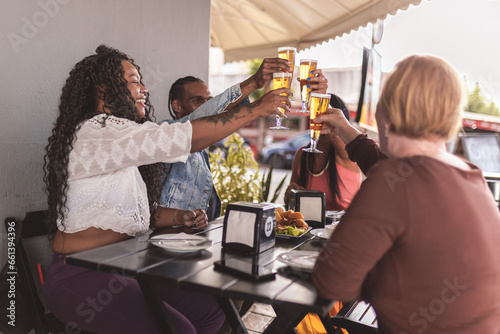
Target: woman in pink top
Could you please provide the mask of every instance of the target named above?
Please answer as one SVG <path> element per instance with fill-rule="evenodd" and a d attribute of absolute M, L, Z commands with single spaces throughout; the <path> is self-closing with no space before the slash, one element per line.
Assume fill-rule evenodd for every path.
<path fill-rule="evenodd" d="M 361 185 L 363 177 L 358 165 L 354 162 L 350 160 L 346 151 L 344 142 L 337 135 L 331 134 L 321 134 L 317 144 L 317 148 L 324 153 L 318 154 L 310 153 L 303 151 L 301 147 L 296 151 L 292 167 L 292 173 L 291 182 L 285 193 L 284 200 L 287 206 L 288 204 L 291 189 L 308 189 L 317 190 L 325 193 L 325 206 L 326 210 L 344 210 L 348 207 Z M 316 334 L 327 333 L 316 314 L 308 314 L 295 329 L 299 334 L 308 333 L 312 333 Z M 349 113 L 343 101 L 332 93 L 330 103 L 333 108 L 340 109 L 348 120 Z M 342 304 L 337 302 L 330 312 L 331 316 L 335 315 L 342 306 Z"/>
<path fill-rule="evenodd" d="M 296 153 L 293 161 L 291 182 L 285 193 L 284 201 L 287 206 L 288 204 L 291 189 L 305 189 L 318 190 L 325 193 L 325 202 L 326 210 L 344 210 L 348 207 L 357 191 L 360 187 L 363 177 L 359 168 L 356 163 L 350 160 L 345 149 L 345 144 L 337 135 L 331 134 L 322 134 L 317 144 L 317 148 L 324 153 L 320 154 L 315 154 L 306 152 L 299 148 Z M 349 113 L 343 101 L 332 93 L 330 103 L 332 107 L 342 110 L 346 118 L 349 119 Z"/>

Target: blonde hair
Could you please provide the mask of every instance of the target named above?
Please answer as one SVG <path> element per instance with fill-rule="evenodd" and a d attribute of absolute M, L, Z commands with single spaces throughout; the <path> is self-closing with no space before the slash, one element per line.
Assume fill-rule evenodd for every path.
<path fill-rule="evenodd" d="M 421 56 L 415 55 L 404 59 L 397 64 L 395 70 L 387 77 L 381 96 L 380 102 L 386 111 L 391 124 L 391 132 L 413 138 L 423 138 L 427 139 L 438 137 L 448 140 L 455 136 L 461 124 L 461 112 L 463 108 L 463 88 L 460 80 L 455 70 L 445 60 L 431 56 Z"/>

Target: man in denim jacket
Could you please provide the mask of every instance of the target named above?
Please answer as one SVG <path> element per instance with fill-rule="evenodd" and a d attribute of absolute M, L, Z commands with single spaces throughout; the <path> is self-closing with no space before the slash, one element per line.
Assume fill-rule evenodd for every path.
<path fill-rule="evenodd" d="M 173 118 L 170 122 L 182 122 L 220 113 L 246 103 L 248 96 L 256 89 L 264 87 L 272 78 L 272 73 L 284 71 L 293 72 L 287 60 L 276 58 L 265 58 L 258 71 L 246 80 L 229 88 L 222 93 L 212 98 L 206 84 L 200 79 L 190 76 L 179 79 L 170 88 L 168 105 L 170 113 Z M 170 163 L 166 165 L 168 173 L 164 176 L 160 204 L 162 206 L 187 210 L 204 209 L 210 221 L 220 216 L 221 203 L 214 187 L 207 152 L 204 150 L 190 154 L 186 162 Z"/>

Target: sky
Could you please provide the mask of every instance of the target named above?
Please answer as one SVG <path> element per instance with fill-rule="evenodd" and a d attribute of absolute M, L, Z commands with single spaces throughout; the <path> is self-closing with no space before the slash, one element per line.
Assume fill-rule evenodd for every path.
<path fill-rule="evenodd" d="M 384 22 L 384 32 L 381 42 L 374 47 L 382 57 L 382 68 L 383 72 L 389 72 L 398 61 L 412 54 L 429 54 L 441 57 L 449 62 L 466 81 L 471 88 L 478 81 L 484 94 L 488 98 L 493 99 L 496 105 L 500 107 L 500 64 L 496 64 L 500 61 L 500 0 L 423 0 L 419 6 L 411 6 L 407 11 L 400 11 L 394 16 L 388 16 Z M 371 35 L 372 27 L 370 25 L 359 30 L 298 53 L 298 59 L 305 58 L 318 58 L 318 67 L 325 68 L 361 66 L 361 51 L 363 46 L 371 47 Z"/>

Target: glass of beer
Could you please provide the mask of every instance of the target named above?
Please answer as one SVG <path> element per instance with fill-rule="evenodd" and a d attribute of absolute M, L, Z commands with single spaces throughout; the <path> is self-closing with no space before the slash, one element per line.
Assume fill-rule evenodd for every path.
<path fill-rule="evenodd" d="M 296 52 L 296 48 L 294 47 L 282 47 L 278 48 L 278 57 L 282 59 L 286 59 L 290 61 L 292 70 L 294 69 L 295 64 Z M 293 78 L 293 72 L 292 75 L 290 79 L 291 81 Z"/>
<path fill-rule="evenodd" d="M 327 94 L 311 93 L 310 98 L 309 106 L 310 110 L 310 148 L 303 148 L 304 151 L 312 153 L 324 153 L 316 148 L 317 142 L 319 139 L 320 134 L 323 124 L 321 123 L 314 123 L 312 120 L 316 118 L 319 115 L 326 113 L 330 102 L 331 95 Z"/>
<path fill-rule="evenodd" d="M 302 106 L 302 110 L 298 112 L 307 113 L 307 103 L 308 103 L 311 90 L 307 85 L 309 83 L 307 79 L 313 77 L 313 73 L 312 75 L 311 72 L 317 69 L 317 60 L 307 59 L 302 59 L 300 63 L 300 77 L 299 75 L 300 83 L 301 98 Z"/>
<path fill-rule="evenodd" d="M 287 72 L 276 72 L 278 73 L 273 73 L 273 90 L 281 88 L 286 88 L 290 89 L 291 84 L 291 80 L 292 74 Z M 288 129 L 288 128 L 281 125 L 281 120 L 282 116 L 276 115 L 276 126 L 270 127 L 270 129 Z M 279 111 L 284 114 L 284 109 L 280 107 Z M 280 95 L 286 96 L 289 95 L 284 93 Z"/>

